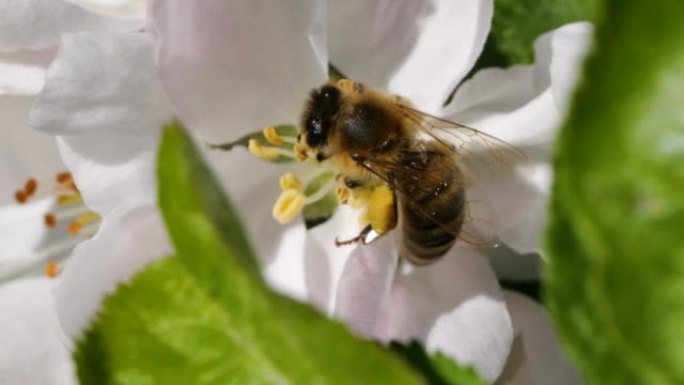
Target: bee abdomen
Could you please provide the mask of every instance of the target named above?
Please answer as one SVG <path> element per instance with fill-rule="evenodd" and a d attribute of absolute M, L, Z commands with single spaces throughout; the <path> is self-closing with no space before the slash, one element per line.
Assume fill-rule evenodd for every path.
<path fill-rule="evenodd" d="M 401 256 L 414 264 L 421 265 L 432 263 L 444 255 L 454 244 L 463 224 L 464 218 L 465 195 L 464 190 L 460 188 L 456 190 L 445 192 L 446 196 L 439 196 L 440 204 L 431 206 L 437 210 L 429 213 L 421 211 L 419 207 L 408 203 L 402 204 L 402 239 Z"/>

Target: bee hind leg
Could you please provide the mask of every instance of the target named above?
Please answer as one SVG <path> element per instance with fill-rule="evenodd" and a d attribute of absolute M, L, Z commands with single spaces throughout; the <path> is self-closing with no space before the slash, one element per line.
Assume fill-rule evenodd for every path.
<path fill-rule="evenodd" d="M 368 244 L 367 237 L 371 232 L 373 230 L 371 225 L 367 225 L 356 237 L 341 241 L 337 237 L 335 240 L 335 245 L 338 247 L 356 244 L 360 243 L 364 245 Z"/>

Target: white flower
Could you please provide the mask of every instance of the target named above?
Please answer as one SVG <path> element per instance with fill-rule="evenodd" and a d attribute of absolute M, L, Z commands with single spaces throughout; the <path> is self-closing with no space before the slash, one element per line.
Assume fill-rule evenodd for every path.
<path fill-rule="evenodd" d="M 409 97 L 422 110 L 458 119 L 494 133 L 527 152 L 541 171 L 509 180 L 483 181 L 493 191 L 492 204 L 503 218 L 501 238 L 521 252 L 537 250 L 549 177 L 544 173 L 552 134 L 560 119 L 557 84 L 562 84 L 575 67 L 553 66 L 556 53 L 565 53 L 565 44 L 557 43 L 556 36 L 584 35 L 585 25 L 562 30 L 539 41 L 538 65 L 485 71 L 463 85 L 452 104 L 444 111 L 440 106 L 477 59 L 489 29 L 492 1 L 333 2 L 307 1 L 291 4 L 254 1 L 196 2 L 172 0 L 152 4 L 150 34 L 84 33 L 67 35 L 48 74 L 48 83 L 33 108 L 32 123 L 42 131 L 57 134 L 61 152 L 88 205 L 104 217 L 101 232 L 75 250 L 56 293 L 60 318 L 68 336 L 80 334 L 104 295 L 150 260 L 172 252 L 155 207 L 154 157 L 160 124 L 177 113 L 203 142 L 227 141 L 271 124 L 296 122 L 307 91 L 325 82 L 328 59 L 353 79 Z M 278 193 L 276 176 L 284 170 L 258 161 L 236 150 L 230 153 L 213 152 L 206 155 L 238 208 L 254 244 L 267 279 L 275 288 L 343 317 L 357 332 L 383 339 L 415 337 L 465 363 L 473 364 L 487 380 L 494 380 L 502 372 L 515 334 L 502 292 L 486 257 L 473 248 L 456 248 L 436 265 L 407 274 L 395 273 L 391 237 L 353 251 L 333 247 L 335 236 L 355 233 L 355 221 L 342 209 L 327 223 L 307 233 L 300 221 L 284 227 L 271 220 L 270 207 Z"/>
<path fill-rule="evenodd" d="M 28 125 L 29 111 L 35 96 L 43 87 L 46 69 L 56 53 L 61 33 L 69 31 L 111 29 L 120 31 L 139 26 L 141 22 L 129 20 L 123 21 L 91 14 L 74 5 L 52 0 L 5 0 L 0 3 L 0 114 L 2 118 L 0 152 L 0 284 L 0 384 L 76 384 L 74 369 L 56 314 L 52 289 L 57 280 L 43 276 L 45 268 L 48 275 L 56 274 L 58 267 L 54 263 L 67 256 L 74 245 L 85 238 L 84 232 L 79 236 L 69 236 L 63 220 L 76 218 L 78 205 L 62 205 L 58 203 L 58 192 L 51 189 L 61 185 L 53 178 L 66 168 L 60 158 L 54 138 L 30 129 Z M 54 213 L 55 227 L 46 226 L 46 213 Z"/>

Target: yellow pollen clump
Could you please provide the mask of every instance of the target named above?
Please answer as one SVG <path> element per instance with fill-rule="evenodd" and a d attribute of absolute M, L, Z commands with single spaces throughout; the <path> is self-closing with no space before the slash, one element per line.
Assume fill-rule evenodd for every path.
<path fill-rule="evenodd" d="M 353 92 L 354 88 L 354 81 L 347 79 L 341 79 L 337 81 L 337 86 L 343 91 L 349 93 Z"/>
<path fill-rule="evenodd" d="M 280 154 L 277 149 L 269 147 L 262 146 L 256 139 L 250 139 L 248 143 L 248 148 L 249 152 L 258 157 L 266 161 L 270 161 L 278 157 Z"/>
<path fill-rule="evenodd" d="M 267 142 L 273 145 L 274 145 L 278 146 L 283 144 L 284 142 L 283 138 L 278 134 L 275 128 L 276 127 L 270 126 L 270 127 L 263 128 L 262 133 Z"/>
<path fill-rule="evenodd" d="M 381 184 L 372 191 L 368 200 L 368 206 L 365 218 L 375 231 L 381 234 L 388 231 L 396 226 L 396 211 L 394 205 L 394 196 L 389 186 L 385 184 Z"/>
<path fill-rule="evenodd" d="M 308 155 L 306 149 L 302 144 L 298 143 L 293 146 L 293 150 L 298 161 L 303 162 L 308 158 Z"/>
<path fill-rule="evenodd" d="M 277 200 L 273 208 L 272 215 L 279 223 L 284 224 L 289 222 L 299 214 L 305 205 L 305 196 L 299 191 L 292 189 L 284 190 Z"/>
<path fill-rule="evenodd" d="M 363 187 L 361 188 L 357 188 L 353 190 L 351 200 L 350 198 L 349 205 L 354 209 L 359 209 L 367 205 L 370 199 L 373 188 Z"/>
<path fill-rule="evenodd" d="M 303 191 L 303 184 L 301 180 L 295 175 L 291 173 L 286 173 L 280 177 L 279 183 L 282 191 L 285 191 L 291 189 L 295 190 L 300 192 Z"/>

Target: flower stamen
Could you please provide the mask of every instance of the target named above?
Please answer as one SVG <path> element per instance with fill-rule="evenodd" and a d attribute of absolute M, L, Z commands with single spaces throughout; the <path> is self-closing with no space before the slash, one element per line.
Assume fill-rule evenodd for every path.
<path fill-rule="evenodd" d="M 93 236 L 97 231 L 100 225 L 100 217 L 86 206 L 70 174 L 66 173 L 60 173 L 55 176 L 54 182 L 40 182 L 34 178 L 29 178 L 24 185 L 15 195 L 19 203 L 26 203 L 30 200 L 41 198 L 47 199 L 52 198 L 51 210 L 42 215 L 45 226 L 50 229 L 50 236 L 42 236 L 42 245 L 28 255 L 21 258 L 11 258 L 11 263 L 0 263 L 0 283 L 15 278 L 42 270 L 43 274 L 49 277 L 57 277 L 61 270 L 59 261 L 67 257 L 70 251 L 79 243 Z"/>
<path fill-rule="evenodd" d="M 265 146 L 260 143 L 255 139 L 250 139 L 248 143 L 248 148 L 249 152 L 261 159 L 268 161 L 272 161 L 281 156 L 286 158 L 295 159 L 295 153 L 291 150 L 286 149 L 277 147 Z"/>
<path fill-rule="evenodd" d="M 297 176 L 291 173 L 286 173 L 280 177 L 279 182 L 281 190 L 284 191 L 289 189 L 293 189 L 302 192 L 304 184 L 302 182 Z"/>
<path fill-rule="evenodd" d="M 272 212 L 273 217 L 280 223 L 284 224 L 288 223 L 298 215 L 304 207 L 306 199 L 304 195 L 301 192 L 294 189 L 287 189 L 281 193 L 274 206 Z"/>
<path fill-rule="evenodd" d="M 55 176 L 55 182 L 40 182 L 34 178 L 28 178 L 23 187 L 17 190 L 14 195 L 16 202 L 20 204 L 24 204 L 33 199 L 40 199 L 56 193 L 61 195 L 70 196 L 78 194 L 78 190 L 72 178 L 70 173 L 62 172 Z M 41 186 L 49 186 L 46 188 L 40 189 Z"/>

